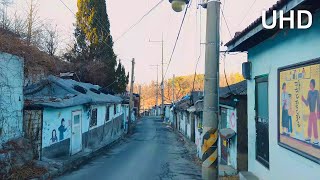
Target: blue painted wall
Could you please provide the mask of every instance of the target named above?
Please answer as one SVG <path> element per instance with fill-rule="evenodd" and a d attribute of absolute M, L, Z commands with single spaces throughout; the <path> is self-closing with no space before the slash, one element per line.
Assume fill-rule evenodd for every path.
<path fill-rule="evenodd" d="M 65 108 L 58 109 L 54 108 L 45 108 L 43 112 L 43 123 L 42 144 L 42 148 L 48 147 L 54 144 L 70 138 L 71 136 L 71 124 L 72 112 L 80 110 L 82 112 L 81 127 L 82 133 L 84 133 L 95 129 L 105 124 L 105 120 L 106 115 L 107 105 L 94 105 L 90 106 L 77 106 Z M 97 109 L 97 125 L 92 127 L 89 126 L 91 115 L 90 111 L 95 108 Z M 113 109 L 113 105 L 109 105 L 110 116 L 109 120 L 113 119 L 123 114 L 120 107 L 115 115 Z M 61 122 L 64 118 L 64 127 L 61 127 Z M 53 138 L 54 131 L 56 132 L 57 139 Z M 59 138 L 63 136 L 63 139 Z M 122 105 L 116 105 L 121 106 Z"/>
<path fill-rule="evenodd" d="M 252 71 L 253 77 L 266 74 L 269 74 L 269 141 L 270 165 L 270 169 L 268 169 L 263 166 L 257 161 L 255 159 L 256 152 L 255 151 L 256 133 L 254 116 L 255 118 L 255 112 L 254 108 L 255 104 L 255 81 L 253 80 L 248 81 L 248 110 L 248 162 L 249 170 L 262 179 L 319 179 L 320 175 L 320 165 L 297 154 L 279 146 L 277 139 L 277 131 L 278 127 L 277 118 L 277 68 L 310 60 L 316 58 L 320 58 L 320 13 L 318 12 L 314 17 L 313 26 L 307 30 L 284 30 L 248 51 L 248 60 L 252 62 Z"/>
<path fill-rule="evenodd" d="M 70 138 L 71 134 L 71 124 L 72 112 L 75 111 L 80 110 L 84 112 L 84 110 L 83 106 L 77 106 L 73 107 L 59 109 L 49 108 L 45 108 L 43 112 L 43 124 L 42 143 L 42 147 L 44 148 L 56 143 L 57 143 L 63 140 Z M 83 112 L 82 116 L 82 125 L 83 123 L 88 121 L 84 119 L 86 119 L 86 115 Z M 64 120 L 64 127 L 61 127 L 61 122 L 63 118 Z M 57 132 L 56 133 L 57 139 L 53 136 L 53 131 Z"/>
<path fill-rule="evenodd" d="M 9 54 L 0 52 L 0 143 L 5 142 L 10 139 L 15 138 L 22 136 L 23 116 L 22 117 L 23 101 L 23 81 L 24 75 L 23 62 L 22 58 Z"/>

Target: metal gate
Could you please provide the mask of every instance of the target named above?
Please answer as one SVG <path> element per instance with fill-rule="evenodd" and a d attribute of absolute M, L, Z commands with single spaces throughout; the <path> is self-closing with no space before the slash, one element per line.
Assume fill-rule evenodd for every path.
<path fill-rule="evenodd" d="M 41 110 L 24 110 L 24 115 L 23 126 L 25 134 L 25 137 L 30 140 L 32 146 L 33 152 L 35 158 L 40 160 L 41 158 L 42 138 L 42 123 L 43 111 Z"/>

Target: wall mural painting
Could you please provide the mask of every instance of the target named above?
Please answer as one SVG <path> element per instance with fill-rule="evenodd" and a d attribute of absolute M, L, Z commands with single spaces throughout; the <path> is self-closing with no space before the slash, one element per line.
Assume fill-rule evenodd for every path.
<path fill-rule="evenodd" d="M 50 138 L 51 143 L 55 143 L 58 142 L 57 133 L 55 129 L 52 130 L 52 135 L 51 140 Z"/>
<path fill-rule="evenodd" d="M 320 146 L 319 142 L 320 124 L 320 59 L 316 59 L 311 62 L 283 68 L 279 68 L 279 81 L 278 88 L 279 86 L 278 105 L 279 110 L 278 123 L 279 123 L 278 134 L 279 145 L 280 145 L 306 157 L 320 164 Z"/>
<path fill-rule="evenodd" d="M 67 129 L 65 125 L 65 120 L 63 117 L 61 120 L 61 123 L 58 129 L 59 131 L 59 141 L 65 140 L 64 139 L 64 134 L 67 130 Z"/>

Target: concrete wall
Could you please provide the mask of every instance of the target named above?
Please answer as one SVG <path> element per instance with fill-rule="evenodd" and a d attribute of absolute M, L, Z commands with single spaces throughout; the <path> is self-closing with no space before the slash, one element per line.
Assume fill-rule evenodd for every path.
<path fill-rule="evenodd" d="M 22 135 L 23 127 L 22 129 L 23 115 L 23 82 L 24 77 L 23 60 L 16 56 L 9 54 L 0 52 L 0 143 L 3 143 L 10 139 L 21 137 Z"/>
<path fill-rule="evenodd" d="M 43 111 L 43 119 L 42 150 L 42 155 L 48 157 L 52 157 L 65 155 L 69 155 L 70 149 L 71 125 L 72 111 L 82 110 L 82 131 L 88 131 L 89 123 L 83 123 L 88 121 L 88 110 L 85 111 L 85 108 L 82 106 L 76 106 L 74 107 L 64 108 L 60 109 L 46 108 Z M 62 119 L 64 119 L 64 126 L 61 126 Z M 54 138 L 54 132 L 56 132 L 57 139 Z"/>
<path fill-rule="evenodd" d="M 81 120 L 82 140 L 82 148 L 91 147 L 98 145 L 101 141 L 105 140 L 105 136 L 113 135 L 114 131 L 115 132 L 119 133 L 122 126 L 123 118 L 123 113 L 121 109 L 121 105 L 117 105 L 118 111 L 115 115 L 113 105 L 109 106 L 105 105 L 93 105 L 91 106 L 77 106 L 66 108 L 57 109 L 51 108 L 45 108 L 43 112 L 43 125 L 42 148 L 42 155 L 48 157 L 56 157 L 70 154 L 71 121 L 72 116 L 72 112 L 80 110 L 82 118 Z M 91 115 L 91 110 L 95 108 L 97 109 L 97 125 L 92 127 L 89 126 Z M 109 112 L 110 117 L 108 121 L 106 121 L 106 112 L 108 106 L 110 113 Z M 57 135 L 57 140 L 51 137 L 54 130 Z M 61 122 L 64 118 L 64 127 L 61 127 Z"/>
<path fill-rule="evenodd" d="M 164 106 L 165 110 L 165 120 L 168 121 L 170 120 L 170 116 L 171 112 L 170 110 L 170 106 Z"/>
<path fill-rule="evenodd" d="M 186 137 L 190 139 L 191 139 L 191 120 L 189 116 L 189 113 L 184 113 L 184 116 L 186 124 Z"/>
<path fill-rule="evenodd" d="M 255 147 L 256 139 L 255 116 L 255 112 L 254 108 L 255 104 L 255 80 L 248 80 L 248 156 L 249 154 L 248 160 L 249 170 L 262 179 L 319 179 L 320 175 L 320 165 L 298 154 L 279 146 L 277 138 L 277 129 L 278 131 L 277 116 L 278 113 L 277 108 L 277 68 L 310 60 L 316 58 L 320 58 L 320 13 L 317 13 L 314 17 L 313 26 L 306 30 L 284 30 L 255 47 L 248 52 L 248 58 L 252 63 L 252 70 L 253 78 L 256 76 L 267 74 L 269 75 L 269 137 L 270 169 L 266 168 L 255 159 L 256 154 Z"/>
<path fill-rule="evenodd" d="M 228 165 L 230 165 L 235 169 L 237 169 L 237 137 L 233 138 L 232 137 L 229 149 L 230 150 L 229 153 L 230 153 L 228 159 Z M 237 110 L 235 109 L 229 109 L 231 108 L 227 109 L 227 127 L 233 129 L 237 134 Z"/>
<path fill-rule="evenodd" d="M 123 120 L 123 114 L 120 114 L 122 115 L 116 117 L 111 120 L 106 122 L 100 126 L 89 131 L 84 132 L 82 135 L 82 139 L 83 147 L 86 148 L 93 148 L 98 147 L 102 143 L 106 143 L 110 142 L 114 139 L 120 137 L 123 132 L 123 129 L 121 128 Z"/>
<path fill-rule="evenodd" d="M 195 118 L 195 143 L 197 147 L 197 156 L 200 158 L 202 158 L 202 153 L 201 149 L 202 141 L 202 136 L 200 132 L 199 131 L 198 125 L 200 120 L 200 116 L 196 115 Z"/>

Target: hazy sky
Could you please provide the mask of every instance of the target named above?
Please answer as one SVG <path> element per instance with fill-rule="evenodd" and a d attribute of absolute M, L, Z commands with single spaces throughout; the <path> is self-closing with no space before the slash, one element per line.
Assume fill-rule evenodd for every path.
<path fill-rule="evenodd" d="M 131 69 L 131 59 L 136 58 L 136 82 L 142 83 L 149 82 L 156 79 L 156 69 L 150 65 L 161 64 L 161 47 L 159 43 L 150 43 L 149 40 L 160 40 L 163 32 L 165 42 L 164 53 L 164 61 L 168 63 L 183 15 L 183 12 L 179 13 L 174 13 L 168 0 L 164 0 L 159 6 L 138 25 L 123 37 L 114 43 L 114 48 L 115 52 L 125 65 L 127 71 Z M 197 9 L 198 0 L 192 0 L 192 4 L 186 17 L 179 41 L 166 77 L 167 78 L 172 76 L 172 74 L 181 75 L 193 74 L 195 69 L 195 65 L 199 56 L 200 58 L 198 69 L 198 73 L 204 73 L 204 45 L 202 45 L 202 50 L 200 54 L 200 34 L 204 43 L 205 35 L 205 24 L 206 10 L 199 8 Z M 107 0 L 107 10 L 111 26 L 111 34 L 115 40 L 150 9 L 161 0 Z M 229 26 L 232 36 L 235 32 L 240 31 L 253 21 L 260 16 L 263 9 L 267 9 L 277 1 L 275 0 L 221 0 L 222 4 L 221 6 Z M 61 35 L 62 47 L 69 43 L 74 29 L 73 24 L 75 21 L 74 15 L 58 0 L 38 0 L 40 5 L 39 14 L 42 19 L 53 24 L 57 24 L 59 31 Z M 241 72 L 241 63 L 247 59 L 244 53 L 239 55 L 229 55 L 226 59 L 226 69 L 227 73 L 236 72 Z M 221 36 L 221 40 L 224 44 L 231 38 L 224 22 L 222 19 Z M 77 11 L 76 0 L 62 0 L 74 13 Z M 25 4 L 27 0 L 15 0 L 18 9 Z M 221 60 L 221 71 L 224 63 Z M 201 24 L 200 21 L 200 11 L 201 13 Z"/>

